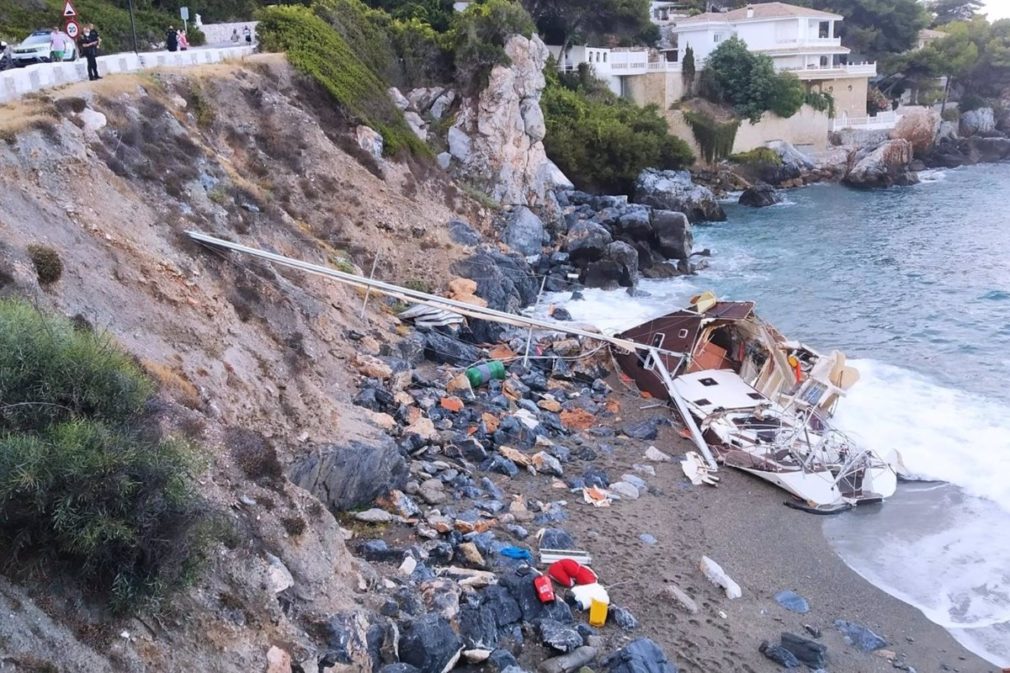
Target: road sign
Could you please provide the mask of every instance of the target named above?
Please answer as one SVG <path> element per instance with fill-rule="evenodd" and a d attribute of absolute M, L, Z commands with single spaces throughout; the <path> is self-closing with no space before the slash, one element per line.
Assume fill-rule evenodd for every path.
<path fill-rule="evenodd" d="M 189 16 L 189 10 L 187 6 L 183 6 L 179 8 L 181 19 L 184 21 L 188 21 L 190 17 Z"/>
<path fill-rule="evenodd" d="M 76 40 L 80 33 L 80 27 L 76 20 L 71 19 L 66 22 L 65 28 L 65 32 L 71 39 Z"/>
<path fill-rule="evenodd" d="M 70 0 L 67 0 L 63 12 L 63 16 L 68 18 L 77 16 L 77 13 Z"/>

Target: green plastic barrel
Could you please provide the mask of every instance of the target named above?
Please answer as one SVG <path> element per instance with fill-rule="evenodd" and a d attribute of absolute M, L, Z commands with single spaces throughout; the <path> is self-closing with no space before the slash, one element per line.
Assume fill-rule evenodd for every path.
<path fill-rule="evenodd" d="M 480 387 L 492 379 L 504 380 L 506 377 L 505 367 L 501 361 L 496 360 L 481 364 L 468 368 L 465 372 L 471 386 L 475 388 Z"/>

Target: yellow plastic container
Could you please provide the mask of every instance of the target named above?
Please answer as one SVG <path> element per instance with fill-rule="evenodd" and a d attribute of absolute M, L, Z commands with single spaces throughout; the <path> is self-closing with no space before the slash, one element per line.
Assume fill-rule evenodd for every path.
<path fill-rule="evenodd" d="M 608 604 L 595 598 L 591 600 L 589 612 L 589 624 L 593 627 L 602 627 L 606 621 L 608 610 Z"/>

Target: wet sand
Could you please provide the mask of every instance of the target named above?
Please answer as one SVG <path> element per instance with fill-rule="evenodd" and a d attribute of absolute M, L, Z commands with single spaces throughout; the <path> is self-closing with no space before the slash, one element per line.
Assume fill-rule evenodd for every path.
<path fill-rule="evenodd" d="M 916 671 L 954 671 L 977 673 L 999 670 L 968 651 L 916 609 L 882 592 L 849 569 L 831 549 L 822 532 L 823 517 L 785 507 L 786 493 L 754 477 L 728 469 L 721 471 L 722 484 L 717 488 L 690 485 L 677 463 L 650 463 L 642 457 L 650 443 L 676 458 L 692 448 L 672 427 L 662 427 L 658 438 L 650 442 L 624 438 L 589 440 L 588 445 L 603 443 L 614 447 L 613 453 L 594 462 L 616 480 L 636 463 L 653 465 L 656 477 L 643 476 L 651 490 L 636 501 L 615 502 L 610 508 L 596 508 L 576 500 L 573 494 L 540 486 L 538 495 L 544 499 L 568 499 L 568 520 L 559 524 L 572 533 L 578 546 L 593 554 L 593 566 L 610 592 L 612 604 L 628 607 L 641 623 L 637 630 L 624 632 L 608 624 L 603 633 L 613 645 L 645 635 L 659 642 L 682 670 L 692 673 L 720 671 L 762 672 L 784 670 L 757 651 L 763 639 L 777 643 L 783 630 L 806 637 L 805 624 L 822 630 L 820 642 L 828 647 L 828 670 L 867 673 L 897 670 L 881 653 L 864 653 L 847 644 L 832 623 L 838 618 L 865 624 L 889 642 L 888 649 Z M 731 601 L 704 577 L 697 566 L 703 554 L 713 559 L 742 587 L 743 597 Z M 622 394 L 623 421 L 668 414 L 663 408 L 638 411 L 646 403 L 629 394 Z M 801 616 L 776 604 L 773 595 L 788 588 L 808 599 L 811 611 Z M 671 582 L 693 596 L 701 610 L 692 616 L 663 590 Z M 638 539 L 643 533 L 656 537 L 651 545 Z M 583 470 L 591 465 L 574 463 L 565 469 Z"/>

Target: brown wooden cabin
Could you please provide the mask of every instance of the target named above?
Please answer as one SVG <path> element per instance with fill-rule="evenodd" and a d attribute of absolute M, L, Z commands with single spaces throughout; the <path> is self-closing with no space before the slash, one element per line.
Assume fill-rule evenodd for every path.
<path fill-rule="evenodd" d="M 698 338 L 704 326 L 719 327 L 718 323 L 730 324 L 735 322 L 752 319 L 754 315 L 754 302 L 720 301 L 703 313 L 690 309 L 683 309 L 636 326 L 616 336 L 665 350 L 688 354 L 689 360 L 686 371 L 727 368 L 739 371 L 739 344 L 729 343 L 719 343 L 719 332 L 710 332 L 713 336 L 703 343 L 698 343 Z M 640 390 L 647 392 L 657 399 L 668 400 L 669 396 L 665 384 L 653 365 L 651 353 L 637 351 L 632 353 L 615 353 L 615 357 L 625 373 L 635 381 Z M 681 372 L 682 358 L 660 353 L 664 365 L 674 378 Z"/>

